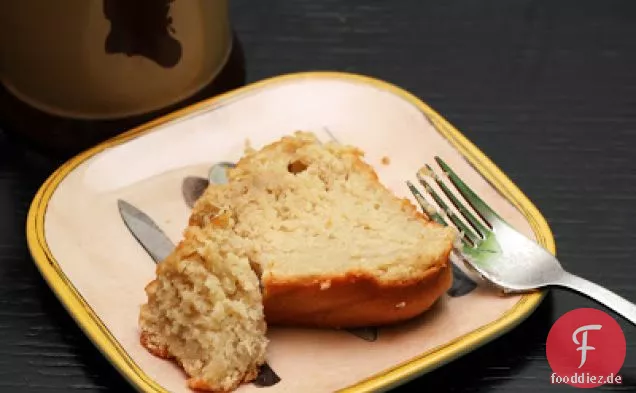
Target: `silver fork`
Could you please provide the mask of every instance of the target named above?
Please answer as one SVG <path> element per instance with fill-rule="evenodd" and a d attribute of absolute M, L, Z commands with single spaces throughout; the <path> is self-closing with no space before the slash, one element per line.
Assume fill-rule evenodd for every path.
<path fill-rule="evenodd" d="M 576 291 L 593 299 L 618 313 L 633 324 L 636 324 L 636 305 L 603 287 L 564 270 L 557 258 L 535 242 L 529 239 L 510 226 L 461 180 L 453 170 L 439 157 L 435 157 L 435 161 L 468 205 L 463 204 L 428 164 L 417 173 L 417 179 L 439 207 L 441 212 L 433 207 L 409 180 L 407 185 L 422 208 L 436 221 L 446 226 L 449 219 L 459 231 L 461 246 L 458 251 L 465 263 L 488 281 L 508 292 L 523 292 L 553 286 L 561 287 Z M 427 178 L 434 181 L 468 224 L 464 223 L 432 187 Z"/>

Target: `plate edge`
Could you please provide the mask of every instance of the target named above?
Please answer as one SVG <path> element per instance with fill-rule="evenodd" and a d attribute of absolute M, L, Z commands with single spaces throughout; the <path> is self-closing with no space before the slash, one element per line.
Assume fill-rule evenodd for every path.
<path fill-rule="evenodd" d="M 535 206 L 501 170 L 476 146 L 440 115 L 417 97 L 394 84 L 364 75 L 333 71 L 292 73 L 268 78 L 199 102 L 148 122 L 90 148 L 70 159 L 50 175 L 37 192 L 29 208 L 26 225 L 26 234 L 29 251 L 42 276 L 72 317 L 97 348 L 137 390 L 145 392 L 167 392 L 140 369 L 119 344 L 64 274 L 49 249 L 44 234 L 44 219 L 48 203 L 57 185 L 76 167 L 89 158 L 106 149 L 148 133 L 157 126 L 238 95 L 272 84 L 294 79 L 305 79 L 309 78 L 350 80 L 368 84 L 392 93 L 408 101 L 422 112 L 440 134 L 450 141 L 465 159 L 519 210 L 529 222 L 540 243 L 552 253 L 557 253 L 552 233 L 545 219 Z M 354 393 L 389 389 L 443 365 L 491 341 L 510 330 L 527 318 L 541 302 L 545 295 L 545 290 L 531 294 L 523 295 L 515 305 L 498 319 L 450 342 L 430 350 L 409 361 L 345 388 L 341 392 Z"/>

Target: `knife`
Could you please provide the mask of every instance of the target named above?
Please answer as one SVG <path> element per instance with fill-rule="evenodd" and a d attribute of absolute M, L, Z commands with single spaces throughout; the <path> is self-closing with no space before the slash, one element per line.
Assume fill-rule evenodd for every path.
<path fill-rule="evenodd" d="M 149 216 L 131 204 L 120 199 L 117 201 L 120 214 L 126 226 L 132 234 L 156 263 L 163 261 L 174 249 L 175 245 Z"/>

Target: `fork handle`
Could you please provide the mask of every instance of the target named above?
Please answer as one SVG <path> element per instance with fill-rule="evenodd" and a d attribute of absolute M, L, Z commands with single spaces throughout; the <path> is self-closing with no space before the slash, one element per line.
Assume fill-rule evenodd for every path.
<path fill-rule="evenodd" d="M 580 277 L 570 273 L 564 272 L 558 281 L 553 284 L 555 285 L 574 290 L 593 299 L 611 309 L 622 316 L 636 326 L 636 305 L 611 291 L 599 285 Z"/>

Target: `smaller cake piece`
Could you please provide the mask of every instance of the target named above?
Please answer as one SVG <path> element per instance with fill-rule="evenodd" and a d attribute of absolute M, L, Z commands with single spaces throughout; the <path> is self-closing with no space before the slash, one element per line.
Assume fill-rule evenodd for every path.
<path fill-rule="evenodd" d="M 230 216 L 222 214 L 207 228 L 190 227 L 185 231 L 184 238 L 170 256 L 157 266 L 157 278 L 145 287 L 149 302 L 142 306 L 140 315 L 141 343 L 152 353 L 163 358 L 174 358 L 189 376 L 187 383 L 190 388 L 218 392 L 228 392 L 238 387 L 241 383 L 254 380 L 264 362 L 267 343 L 262 301 L 258 279 L 246 257 L 235 253 L 232 248 L 237 249 L 236 236 L 225 228 L 232 225 Z"/>

